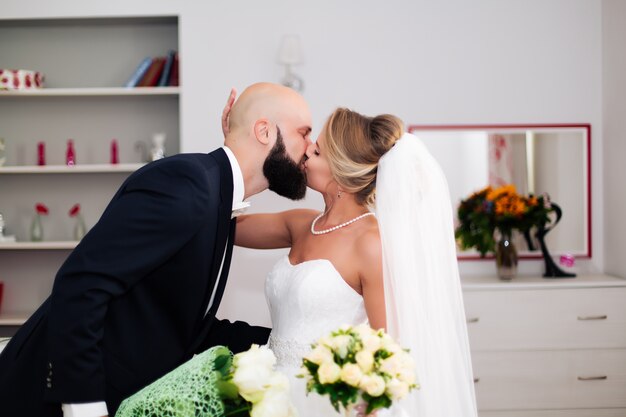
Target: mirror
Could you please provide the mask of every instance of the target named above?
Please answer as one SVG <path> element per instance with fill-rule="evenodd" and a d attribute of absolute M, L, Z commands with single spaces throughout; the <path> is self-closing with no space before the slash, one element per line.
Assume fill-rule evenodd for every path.
<path fill-rule="evenodd" d="M 546 237 L 546 243 L 552 255 L 569 254 L 578 257 L 591 257 L 590 178 L 590 151 L 591 129 L 590 124 L 562 125 L 501 125 L 437 126 L 411 125 L 408 130 L 420 138 L 440 164 L 448 180 L 450 196 L 455 212 L 461 200 L 488 185 L 496 187 L 507 184 L 515 184 L 518 193 L 539 195 L 545 193 L 562 208 L 563 216 L 560 222 Z M 542 253 L 538 249 L 530 250 L 523 236 L 516 236 L 515 241 L 521 258 L 540 258 Z M 479 257 L 478 252 L 471 250 L 463 251 L 459 249 L 459 259 L 473 259 Z"/>

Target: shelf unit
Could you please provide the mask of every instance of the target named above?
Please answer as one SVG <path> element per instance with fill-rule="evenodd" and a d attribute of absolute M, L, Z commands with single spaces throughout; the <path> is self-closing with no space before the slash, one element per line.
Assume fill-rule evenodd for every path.
<path fill-rule="evenodd" d="M 179 50 L 178 16 L 134 16 L 126 17 L 19 19 L 0 19 L 0 53 L 4 67 L 31 69 L 42 72 L 45 77 L 44 89 L 0 92 L 0 135 L 6 142 L 6 164 L 0 168 L 0 211 L 6 224 L 4 234 L 16 236 L 18 242 L 0 242 L 0 281 L 4 281 L 4 297 L 0 314 L 0 336 L 11 334 L 31 315 L 50 293 L 56 272 L 78 242 L 71 240 L 75 220 L 67 215 L 72 204 L 79 203 L 88 228 L 94 225 L 119 186 L 129 174 L 143 166 L 152 135 L 164 132 L 166 136 L 166 155 L 177 154 L 180 148 L 180 87 L 122 87 L 145 57 L 166 56 L 169 50 Z M 35 203 L 46 203 L 51 213 L 43 218 L 44 242 L 30 242 L 29 235 Z M 66 143 L 69 138 L 74 140 L 77 165 L 64 166 Z M 41 141 L 45 142 L 47 166 L 37 166 L 37 144 Z M 120 164 L 109 164 L 111 139 L 117 139 Z"/>
<path fill-rule="evenodd" d="M 65 165 L 28 166 L 6 166 L 0 167 L 0 175 L 5 174 L 53 174 L 76 173 L 131 173 L 143 166 L 143 163 L 128 163 L 124 164 L 94 164 L 69 166 Z"/>

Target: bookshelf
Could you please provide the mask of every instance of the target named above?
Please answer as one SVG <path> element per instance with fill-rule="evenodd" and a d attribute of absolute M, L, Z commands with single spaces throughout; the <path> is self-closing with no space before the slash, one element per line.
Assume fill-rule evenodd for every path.
<path fill-rule="evenodd" d="M 45 89 L 23 91 L 0 91 L 0 135 L 6 142 L 6 164 L 0 168 L 0 211 L 6 223 L 5 234 L 16 236 L 17 242 L 0 242 L 0 281 L 4 282 L 4 294 L 0 316 L 0 335 L 12 334 L 49 295 L 56 272 L 78 242 L 71 240 L 75 220 L 67 215 L 72 204 L 79 203 L 88 229 L 94 225 L 117 189 L 127 176 L 144 165 L 151 138 L 156 133 L 166 133 L 166 156 L 180 152 L 180 87 L 123 87 L 140 62 L 147 57 L 166 56 L 170 50 L 179 51 L 178 16 L 136 16 L 131 17 L 0 19 L 0 54 L 3 68 L 19 68 L 40 71 L 45 75 Z M 51 213 L 43 218 L 44 242 L 29 242 L 30 227 L 34 214 L 34 203 L 46 203 Z M 76 166 L 65 166 L 66 143 L 71 138 L 75 142 Z M 46 144 L 46 166 L 37 166 L 37 144 L 40 140 Z M 109 164 L 112 138 L 118 142 L 119 164 Z"/>

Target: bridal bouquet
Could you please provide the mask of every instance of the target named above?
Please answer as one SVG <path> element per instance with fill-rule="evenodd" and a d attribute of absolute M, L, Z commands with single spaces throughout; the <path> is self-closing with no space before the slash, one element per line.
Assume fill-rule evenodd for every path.
<path fill-rule="evenodd" d="M 366 413 L 368 414 L 378 409 L 390 407 L 393 401 L 399 400 L 408 394 L 413 388 L 419 388 L 415 374 L 415 363 L 407 351 L 403 349 L 387 334 L 382 330 L 374 330 L 365 324 L 354 327 L 345 326 L 322 338 L 312 345 L 312 350 L 303 360 L 303 372 L 299 376 L 307 379 L 307 392 L 316 392 L 321 395 L 328 395 L 332 405 L 339 413 L 339 407 L 343 406 L 345 410 L 350 410 L 361 399 L 366 405 Z"/>
<path fill-rule="evenodd" d="M 216 346 L 198 355 L 122 402 L 115 417 L 146 417 L 150 416 L 169 417 L 293 417 L 297 416 L 289 396 L 289 385 L 287 377 L 273 369 L 276 359 L 272 351 L 254 344 L 249 350 L 235 355 L 226 347 Z"/>

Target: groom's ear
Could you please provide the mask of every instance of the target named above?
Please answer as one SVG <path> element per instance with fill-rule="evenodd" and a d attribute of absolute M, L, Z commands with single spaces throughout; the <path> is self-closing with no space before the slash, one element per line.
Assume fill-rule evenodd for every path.
<path fill-rule="evenodd" d="M 258 119 L 254 125 L 254 134 L 257 141 L 264 145 L 268 145 L 270 142 L 270 123 L 268 119 Z"/>

